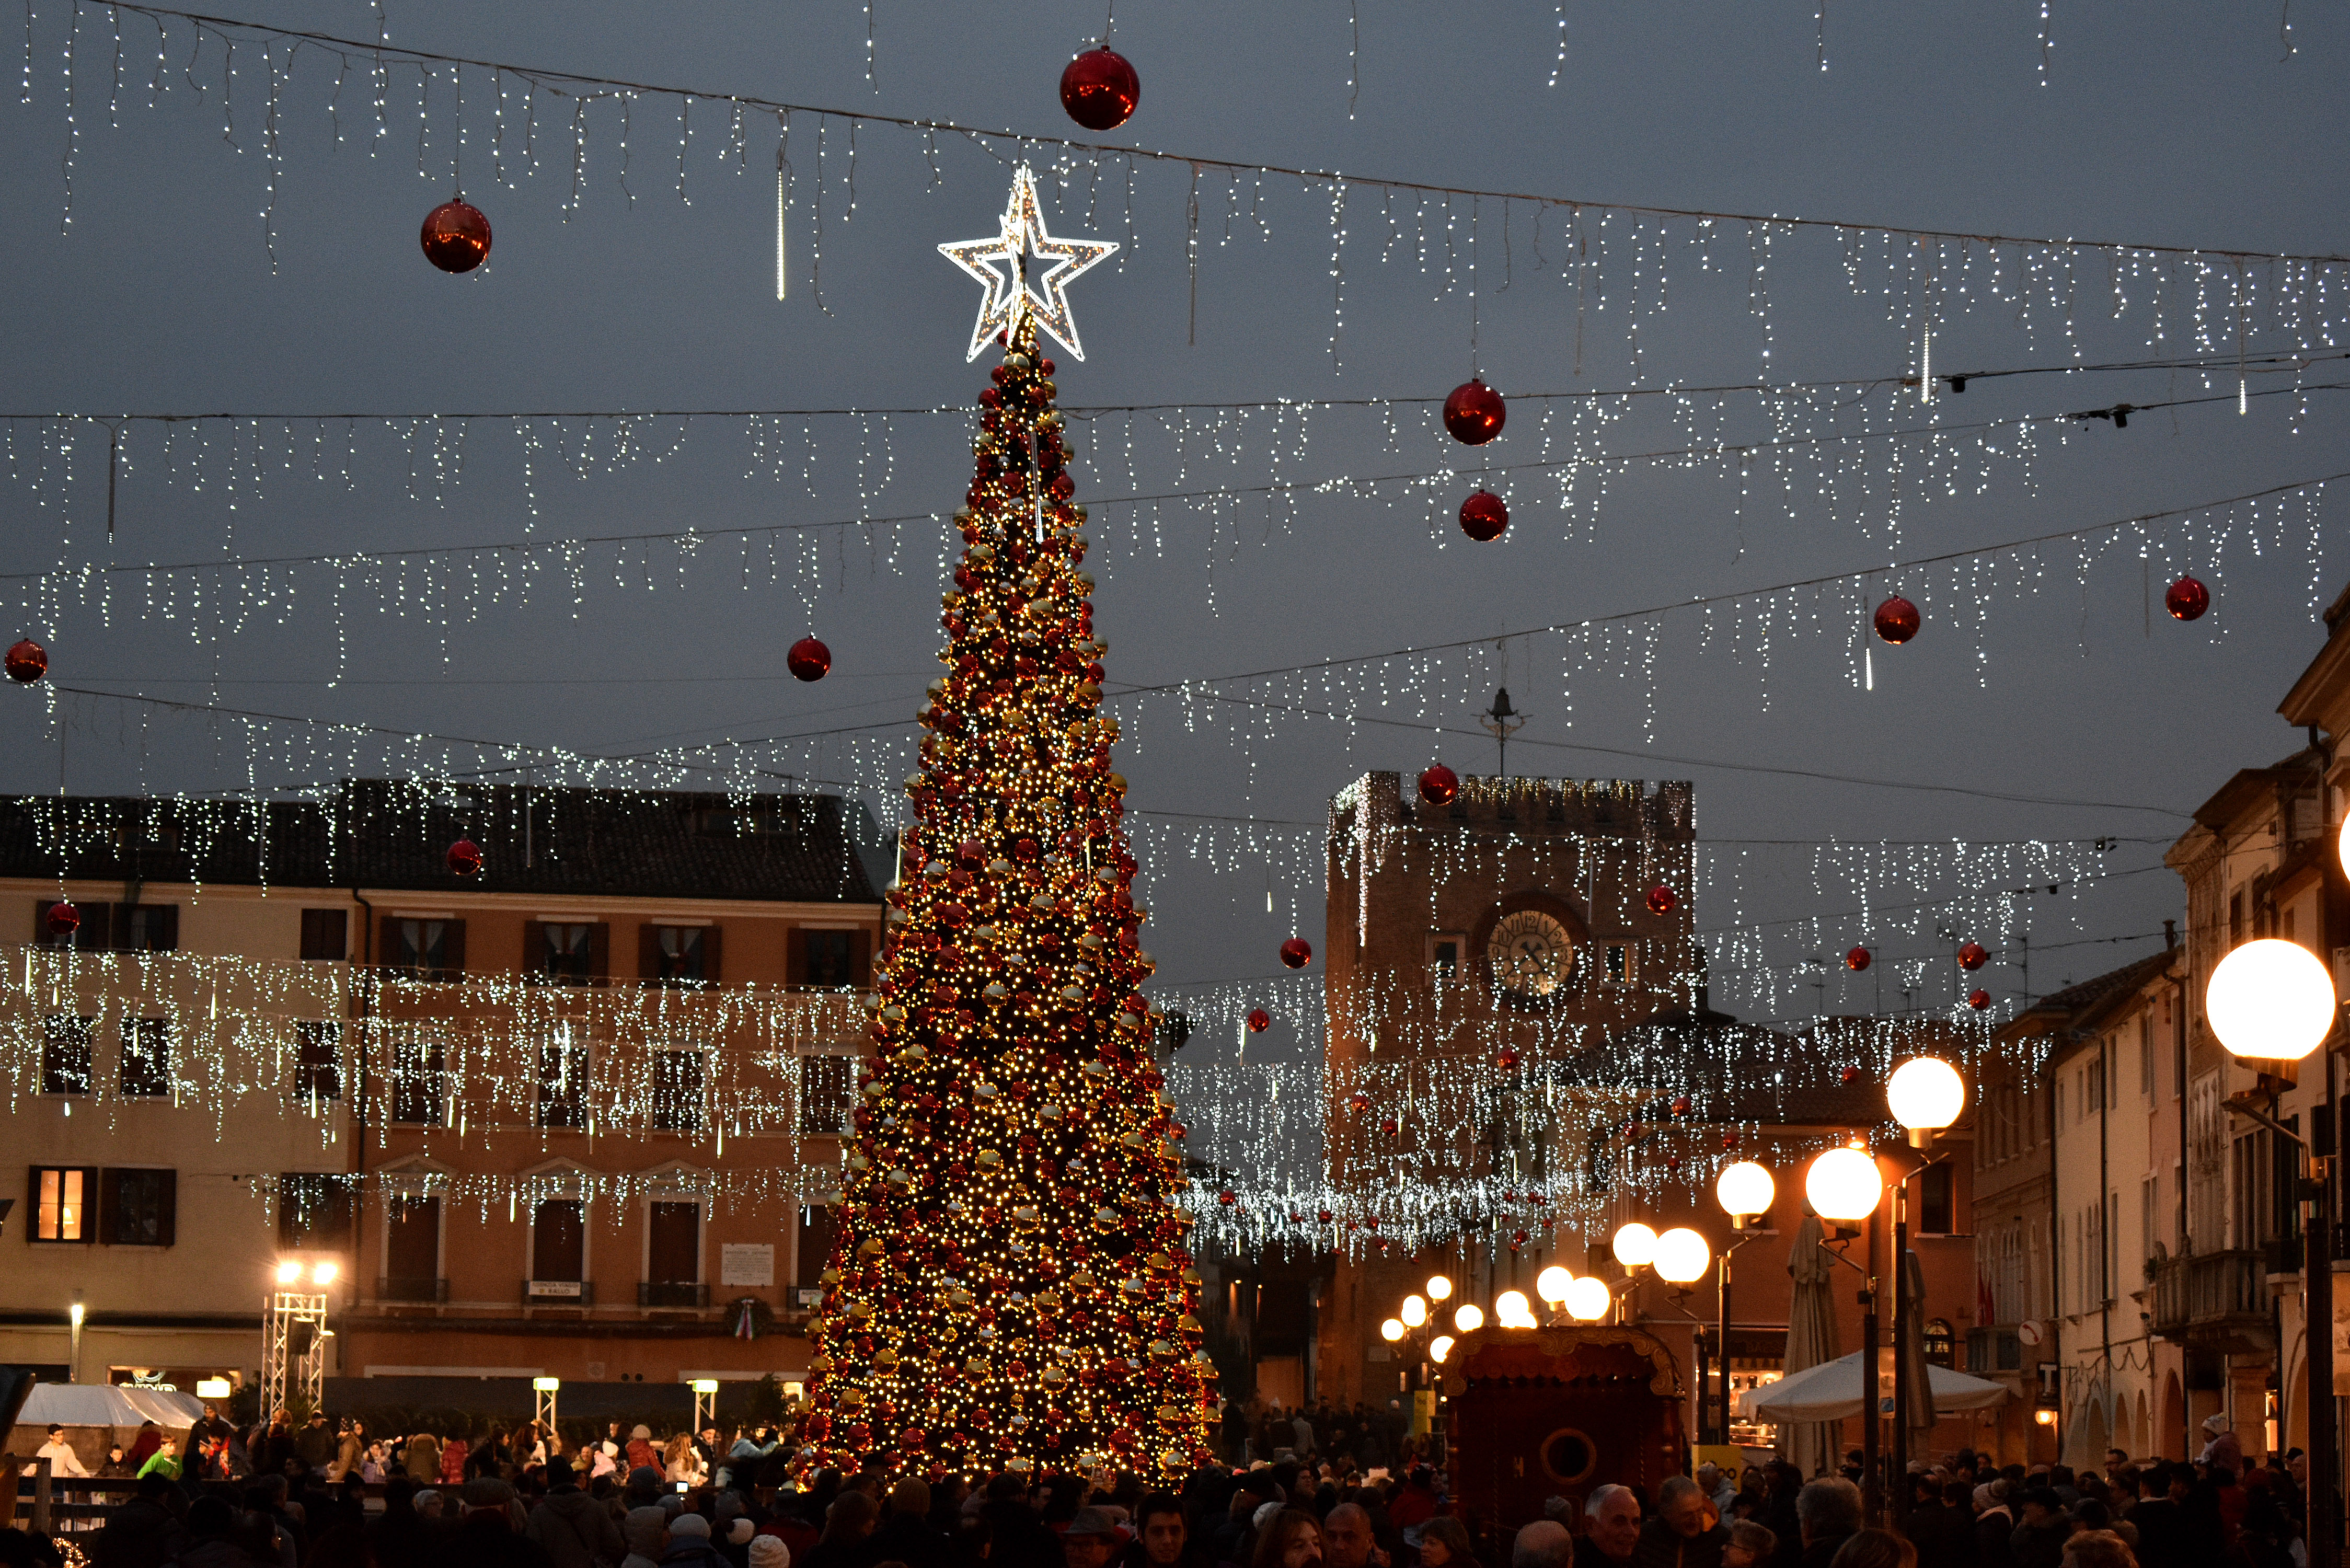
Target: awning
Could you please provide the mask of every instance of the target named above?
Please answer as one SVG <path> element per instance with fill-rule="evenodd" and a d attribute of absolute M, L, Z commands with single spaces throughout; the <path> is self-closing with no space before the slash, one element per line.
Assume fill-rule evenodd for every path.
<path fill-rule="evenodd" d="M 1785 1376 L 1772 1384 L 1738 1393 L 1735 1407 L 1740 1415 L 1773 1422 L 1836 1420 L 1860 1415 L 1864 1408 L 1862 1356 L 1857 1352 Z M 1929 1364 L 1928 1369 L 1935 1411 L 1939 1413 L 1995 1407 L 2010 1401 L 2012 1394 L 2000 1384 Z"/>

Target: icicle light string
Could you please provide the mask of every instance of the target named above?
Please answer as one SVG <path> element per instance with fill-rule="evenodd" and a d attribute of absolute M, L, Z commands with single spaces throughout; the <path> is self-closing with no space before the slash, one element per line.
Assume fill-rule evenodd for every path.
<path fill-rule="evenodd" d="M 936 514 L 910 514 L 832 523 L 788 523 L 544 539 L 140 564 L 81 562 L 38 572 L 0 573 L 0 581 L 16 583 L 22 624 L 53 627 L 58 608 L 75 602 L 111 618 L 120 579 L 143 578 L 137 604 L 143 618 L 178 622 L 200 643 L 224 625 L 286 618 L 302 594 L 304 573 L 326 573 L 338 648 L 346 648 L 346 618 L 370 607 L 446 631 L 478 619 L 488 607 L 531 604 L 535 590 L 565 595 L 575 618 L 584 612 L 590 582 L 608 559 L 612 585 L 622 592 L 686 585 L 696 570 L 725 569 L 743 585 L 791 583 L 809 601 L 837 576 L 813 536 L 847 528 L 866 529 L 878 568 L 907 571 L 907 525 L 938 520 Z M 1846 472 L 1855 441 L 1927 439 L 1930 465 L 1970 431 L 1983 467 L 1970 487 L 1984 491 L 1994 458 L 2032 461 L 2033 424 L 2056 421 L 2036 416 L 1966 427 L 1898 428 L 1755 444 L 1538 459 L 1478 472 L 1557 471 L 1563 503 L 1572 508 L 1575 471 L 1644 462 L 1664 471 L 1736 470 L 1744 484 L 1753 457 L 1807 451 L 1818 457 L 1818 484 L 1832 493 L 1839 476 L 1860 486 L 1855 515 L 1898 522 L 1898 507 L 1882 504 L 1878 481 Z M 1091 505 L 1135 509 L 1139 544 L 1142 510 L 1171 502 L 1208 510 L 1211 553 L 1222 504 L 1248 496 L 1284 499 L 1294 519 L 1300 498 L 1346 494 L 1377 501 L 1380 488 L 1400 486 L 1437 510 L 1449 504 L 1454 469 L 1103 497 Z M 244 516 L 264 488 L 265 468 L 321 470 L 326 461 L 323 430 L 307 444 L 288 432 L 284 455 L 265 454 L 257 425 L 231 425 L 226 451 L 207 468 L 196 453 L 191 483 L 218 485 Z M 5 425 L 10 472 L 43 508 L 68 514 L 76 479 L 75 421 L 46 434 L 37 452 Z M 427 462 L 442 489 L 464 468 L 463 440 L 445 445 L 436 435 Z M 610 445 L 616 452 L 651 451 L 656 463 L 675 456 L 677 446 L 646 442 L 623 424 Z M 860 489 L 868 468 L 895 469 L 895 454 L 859 448 Z M 204 592 L 180 579 L 227 575 L 226 587 Z M 2218 395 L 2175 401 L 2219 406 L 2236 400 Z M 2277 390 L 2294 394 L 2350 388 L 2345 383 Z M 166 483 L 175 483 L 178 455 L 166 449 Z M 455 558 L 459 570 L 423 572 L 427 564 Z M 2018 443 L 2003 447 L 1992 431 L 2016 431 Z M 2072 422 L 2110 411 L 2064 416 Z M 709 546 L 733 540 L 731 553 Z"/>
<path fill-rule="evenodd" d="M 1565 217 L 1572 254 L 1555 272 L 1576 303 L 1578 358 L 1586 317 L 1606 315 L 1611 245 L 1617 264 L 1639 266 L 1617 310 L 1636 364 L 1642 353 L 1638 324 L 1662 313 L 1671 289 L 1667 253 L 1676 248 L 1699 273 L 1737 277 L 1741 270 L 1717 252 L 1743 239 L 1749 311 L 1769 343 L 1777 337 L 1765 259 L 1783 238 L 1815 230 L 1840 239 L 1851 291 L 1882 296 L 1887 319 L 1930 330 L 1942 315 L 2013 317 L 2028 338 L 2080 358 L 2077 310 L 2144 319 L 2148 344 L 2189 340 L 2208 348 L 2235 333 L 2289 333 L 2300 348 L 2331 347 L 2350 258 L 1965 233 L 1647 205 L 1612 205 L 1534 192 L 1484 190 L 1224 160 L 835 109 L 515 65 L 161 7 L 117 4 L 103 7 L 117 28 L 127 15 L 156 26 L 160 55 L 172 57 L 173 25 L 192 35 L 182 76 L 201 98 L 196 70 L 208 37 L 220 46 L 222 136 L 241 151 L 233 111 L 236 47 L 259 44 L 269 56 L 267 124 L 304 49 L 336 63 L 338 83 L 358 64 L 376 78 L 380 143 L 392 76 L 416 76 L 418 176 L 432 182 L 451 177 L 463 137 L 463 70 L 525 84 L 525 114 L 535 121 L 536 95 L 572 101 L 573 140 L 567 215 L 586 199 L 589 106 L 618 101 L 619 176 L 629 201 L 629 128 L 642 99 L 656 99 L 675 116 L 681 145 L 678 195 L 691 147 L 692 99 L 728 106 L 727 127 L 703 132 L 720 160 L 742 168 L 731 120 L 745 110 L 776 117 L 779 146 L 795 113 L 816 120 L 818 163 L 806 197 L 811 296 L 819 310 L 826 196 L 854 210 L 856 132 L 868 125 L 906 131 L 926 161 L 942 130 L 998 161 L 1022 153 L 1047 162 L 1060 186 L 1097 186 L 1105 159 L 1122 169 L 1130 189 L 1137 168 L 1158 165 L 1182 172 L 1191 213 L 1205 194 L 1270 243 L 1274 226 L 1264 209 L 1264 183 L 1295 184 L 1311 214 L 1300 232 L 1327 219 L 1331 250 L 1313 254 L 1316 269 L 1344 271 L 1347 240 L 1340 197 L 1357 188 L 1379 194 L 1391 230 L 1381 261 L 1398 250 L 1396 199 L 1409 202 L 1416 241 L 1406 254 L 1442 300 L 1462 291 L 1464 257 L 1455 233 L 1464 206 L 1497 205 L 1506 228 L 1515 205 Z M 849 128 L 846 168 L 827 170 L 823 145 L 831 121 Z M 275 179 L 286 155 L 273 139 L 265 171 Z M 786 187 L 786 223 L 803 202 Z M 1344 299 L 1334 292 L 1333 349 Z M 443 67 L 454 90 L 431 91 Z M 505 93 L 491 113 L 502 120 Z"/>

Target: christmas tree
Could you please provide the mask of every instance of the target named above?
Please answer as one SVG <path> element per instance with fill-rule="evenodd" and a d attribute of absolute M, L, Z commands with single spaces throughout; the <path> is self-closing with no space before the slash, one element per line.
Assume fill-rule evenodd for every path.
<path fill-rule="evenodd" d="M 902 1474 L 1041 1472 L 1100 1465 L 1176 1473 L 1204 1460 L 1208 1378 L 1184 1216 L 1173 1201 L 1186 1185 L 1172 1109 L 1149 1049 L 1155 1018 L 1138 987 L 1151 971 L 1129 887 L 1136 866 L 1120 827 L 1125 781 L 1109 768 L 1118 722 L 1100 709 L 1105 643 L 1095 637 L 1086 555 L 1050 360 L 1038 356 L 1038 324 L 1077 353 L 1059 286 L 1112 247 L 1044 235 L 1031 177 L 1021 170 L 1001 240 L 940 248 L 991 286 L 972 346 L 1006 348 L 981 397 L 973 478 L 959 523 L 966 547 L 943 606 L 946 675 L 930 684 L 919 773 L 907 782 L 919 819 L 902 836 L 850 1145 L 841 1188 L 841 1228 L 815 1329 L 803 1462 L 849 1469 L 874 1456 Z M 1055 260 L 1036 291 L 1024 276 L 1028 256 Z"/>

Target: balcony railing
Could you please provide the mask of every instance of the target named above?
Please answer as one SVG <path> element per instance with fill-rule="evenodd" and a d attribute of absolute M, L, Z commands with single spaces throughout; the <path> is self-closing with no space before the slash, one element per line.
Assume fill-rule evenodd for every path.
<path fill-rule="evenodd" d="M 2230 1250 L 2162 1260 L 2155 1269 L 2154 1331 L 2168 1338 L 2205 1342 L 2250 1341 L 2240 1348 L 2251 1349 L 2270 1334 L 2271 1299 L 2267 1278 L 2270 1262 L 2262 1250 Z"/>
<path fill-rule="evenodd" d="M 595 1289 L 593 1281 L 534 1280 L 523 1280 L 521 1286 L 522 1302 L 526 1306 L 587 1306 L 595 1303 Z"/>
<path fill-rule="evenodd" d="M 378 1278 L 376 1294 L 380 1301 L 396 1303 L 444 1303 L 448 1297 L 448 1280 L 436 1278 L 391 1276 Z"/>
<path fill-rule="evenodd" d="M 638 1288 L 638 1304 L 641 1307 L 704 1308 L 708 1306 L 709 1288 L 707 1282 L 640 1282 Z"/>

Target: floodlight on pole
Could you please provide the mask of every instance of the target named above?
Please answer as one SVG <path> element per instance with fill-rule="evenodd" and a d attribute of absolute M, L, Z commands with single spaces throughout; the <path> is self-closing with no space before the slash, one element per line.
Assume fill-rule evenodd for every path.
<path fill-rule="evenodd" d="M 540 1376 L 531 1379 L 534 1395 L 534 1421 L 548 1431 L 554 1431 L 557 1418 L 557 1402 L 561 1383 L 560 1377 Z"/>
<path fill-rule="evenodd" d="M 280 1260 L 276 1269 L 276 1282 L 281 1286 L 290 1287 L 300 1282 L 304 1267 L 298 1259 L 290 1259 Z"/>
<path fill-rule="evenodd" d="M 315 1284 L 322 1289 L 331 1284 L 338 1275 L 338 1264 L 331 1260 L 318 1262 L 312 1269 L 312 1278 Z"/>

